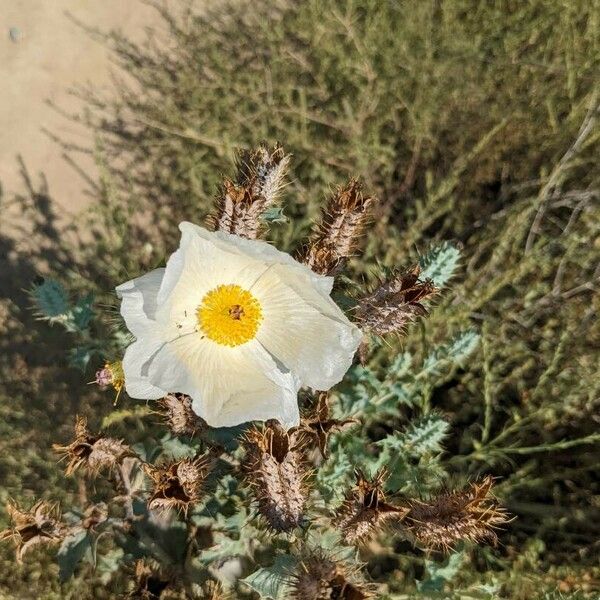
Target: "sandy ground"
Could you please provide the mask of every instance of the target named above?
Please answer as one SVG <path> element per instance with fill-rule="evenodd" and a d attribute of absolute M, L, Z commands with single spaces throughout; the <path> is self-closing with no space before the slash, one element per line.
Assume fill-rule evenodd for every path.
<path fill-rule="evenodd" d="M 86 203 L 85 182 L 64 159 L 61 148 L 45 131 L 87 147 L 91 145 L 92 137 L 89 131 L 76 125 L 49 105 L 48 100 L 68 112 L 78 112 L 82 103 L 68 94 L 71 87 L 90 82 L 100 89 L 109 89 L 111 85 L 110 74 L 112 66 L 105 48 L 95 41 L 69 18 L 69 12 L 77 21 L 106 30 L 118 28 L 135 39 L 143 35 L 144 28 L 157 22 L 156 11 L 136 0 L 0 0 L 0 80 L 3 84 L 0 96 L 0 182 L 6 195 L 23 189 L 17 157 L 21 156 L 32 176 L 37 179 L 42 171 L 48 182 L 50 192 L 61 214 L 76 214 Z M 95 170 L 91 159 L 85 160 L 78 159 L 86 171 L 94 175 Z"/>

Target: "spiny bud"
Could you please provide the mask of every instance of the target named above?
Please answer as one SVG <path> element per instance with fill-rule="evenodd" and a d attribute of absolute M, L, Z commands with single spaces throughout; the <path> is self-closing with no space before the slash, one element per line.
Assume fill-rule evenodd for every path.
<path fill-rule="evenodd" d="M 300 433 L 306 434 L 309 440 L 313 440 L 316 444 L 323 458 L 327 458 L 328 454 L 328 442 L 330 434 L 337 431 L 340 431 L 346 427 L 358 423 L 356 419 L 351 418 L 342 420 L 330 418 L 330 412 L 327 392 L 319 393 L 316 406 L 313 412 L 306 417 L 302 419 L 300 425 L 296 431 Z"/>
<path fill-rule="evenodd" d="M 408 511 L 403 524 L 412 539 L 428 549 L 449 550 L 459 541 L 467 540 L 478 543 L 483 542 L 495 543 L 498 539 L 494 529 L 506 523 L 508 519 L 506 511 L 500 507 L 491 493 L 493 482 L 492 477 L 487 477 L 480 482 L 472 484 L 463 490 L 446 492 L 429 501 L 410 500 L 407 504 Z"/>
<path fill-rule="evenodd" d="M 253 488 L 260 512 L 274 531 L 289 531 L 302 523 L 305 500 L 305 491 L 303 487 L 303 481 L 306 475 L 299 446 L 299 439 L 295 434 L 286 432 L 277 421 L 267 421 L 263 429 L 254 428 L 249 431 L 243 441 L 246 451 L 246 455 L 243 465 L 247 480 Z"/>
<path fill-rule="evenodd" d="M 203 421 L 196 415 L 192 409 L 192 401 L 190 397 L 184 394 L 169 394 L 158 401 L 160 409 L 165 421 L 171 430 L 175 435 L 192 437 L 203 425 Z"/>
<path fill-rule="evenodd" d="M 381 283 L 371 294 L 360 300 L 356 315 L 364 331 L 370 331 L 378 335 L 384 335 L 389 333 L 403 331 L 406 326 L 420 316 L 426 316 L 428 312 L 422 302 L 439 293 L 431 280 L 420 281 L 420 272 L 420 265 L 416 265 L 407 271 L 403 272 L 397 272 Z"/>
<path fill-rule="evenodd" d="M 190 507 L 199 501 L 202 495 L 206 478 L 210 470 L 212 460 L 207 455 L 194 458 L 188 458 L 158 466 L 148 464 L 144 464 L 144 470 L 151 479 L 154 486 L 148 504 L 149 509 L 164 510 L 176 509 L 186 514 Z"/>
<path fill-rule="evenodd" d="M 0 532 L 0 541 L 6 539 L 12 539 L 16 546 L 16 560 L 21 563 L 23 555 L 35 546 L 60 542 L 66 533 L 65 525 L 59 522 L 58 506 L 41 501 L 37 502 L 29 511 L 22 511 L 14 502 L 9 501 L 6 507 L 7 512 L 13 525 L 8 529 Z"/>
<path fill-rule="evenodd" d="M 382 490 L 386 475 L 385 471 L 380 471 L 372 480 L 368 480 L 358 468 L 355 472 L 356 478 L 356 484 L 348 493 L 337 514 L 338 520 L 337 525 L 340 529 L 344 540 L 348 543 L 360 543 L 366 541 L 387 525 L 394 521 L 400 521 L 408 511 L 404 508 L 395 506 L 386 502 L 384 494 Z"/>
<path fill-rule="evenodd" d="M 315 272 L 324 275 L 334 275 L 340 272 L 343 268 L 347 259 L 355 254 L 358 248 L 372 209 L 375 203 L 375 199 L 371 197 L 365 197 L 357 180 L 353 179 L 344 187 L 339 187 L 331 197 L 323 213 L 321 223 L 309 242 L 303 261 Z"/>
<path fill-rule="evenodd" d="M 124 372 L 121 361 L 116 361 L 114 362 L 106 362 L 103 368 L 97 371 L 95 375 L 95 380 L 91 383 L 96 383 L 102 390 L 112 386 L 116 393 L 115 405 L 125 384 Z"/>
<path fill-rule="evenodd" d="M 265 146 L 261 146 L 250 152 L 242 152 L 237 160 L 238 173 L 235 182 L 226 178 L 216 202 L 215 213 L 210 220 L 215 229 L 250 239 L 257 239 L 264 228 L 264 214 L 267 209 L 277 204 L 289 163 L 290 158 L 278 144 L 271 149 Z"/>
<path fill-rule="evenodd" d="M 57 452 L 62 453 L 67 460 L 66 475 L 70 475 L 82 466 L 89 473 L 94 474 L 104 468 L 111 468 L 120 463 L 122 459 L 133 454 L 131 450 L 123 441 L 97 434 L 91 434 L 87 427 L 87 418 L 76 416 L 75 438 L 71 444 L 65 446 L 54 444 L 53 449 Z"/>
<path fill-rule="evenodd" d="M 365 587 L 350 581 L 348 570 L 320 552 L 310 555 L 301 561 L 293 577 L 293 582 L 292 586 L 293 592 L 292 598 L 296 600 L 328 600 L 332 599 L 347 600 L 364 600 L 372 597 Z"/>

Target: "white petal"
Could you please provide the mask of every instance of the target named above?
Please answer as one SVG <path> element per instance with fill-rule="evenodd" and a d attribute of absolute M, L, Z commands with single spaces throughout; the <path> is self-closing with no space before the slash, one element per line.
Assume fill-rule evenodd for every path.
<path fill-rule="evenodd" d="M 142 335 L 149 327 L 153 327 L 157 305 L 157 296 L 166 270 L 162 268 L 152 271 L 142 276 L 119 285 L 116 289 L 117 294 L 122 300 L 120 311 L 129 330 L 137 337 Z"/>
<path fill-rule="evenodd" d="M 175 337 L 178 332 L 189 332 L 195 329 L 197 324 L 196 312 L 206 293 L 220 285 L 236 284 L 247 289 L 251 287 L 269 265 L 247 256 L 230 252 L 183 228 L 181 247 L 169 260 L 158 298 L 160 307 L 157 313 L 157 320 L 170 330 L 170 336 Z"/>
<path fill-rule="evenodd" d="M 265 350 L 255 341 L 232 348 L 220 345 L 201 336 L 198 332 L 180 337 L 162 345 L 146 363 L 145 370 L 150 383 L 158 388 L 187 394 L 193 398 L 193 410 L 213 427 L 231 426 L 253 420 L 278 419 L 286 428 L 299 424 L 297 394 L 299 383 L 290 372 L 281 368 Z"/>
<path fill-rule="evenodd" d="M 328 296 L 331 292 L 334 281 L 333 277 L 323 276 L 315 273 L 307 266 L 297 261 L 290 255 L 277 249 L 263 240 L 249 240 L 235 235 L 220 231 L 212 232 L 189 222 L 181 222 L 179 227 L 183 234 L 182 239 L 187 235 L 200 238 L 212 244 L 229 253 L 234 253 L 246 257 L 251 257 L 263 263 L 287 265 L 296 271 L 300 275 L 304 275 L 312 284 L 318 288 L 322 295 Z"/>
<path fill-rule="evenodd" d="M 269 352 L 300 378 L 302 383 L 317 390 L 327 390 L 341 380 L 351 364 L 362 337 L 360 330 L 350 322 L 336 304 L 309 285 L 301 286 L 296 278 L 296 273 L 284 271 L 287 267 L 280 267 L 265 274 L 253 291 L 261 304 L 263 312 L 263 320 L 256 337 Z"/>
<path fill-rule="evenodd" d="M 149 339 L 140 339 L 127 347 L 123 360 L 123 368 L 125 379 L 125 388 L 128 395 L 133 398 L 140 399 L 158 399 L 164 397 L 168 392 L 168 390 L 159 388 L 150 383 L 149 379 L 144 367 L 150 357 L 160 346 L 161 342 L 155 339 L 153 344 Z"/>

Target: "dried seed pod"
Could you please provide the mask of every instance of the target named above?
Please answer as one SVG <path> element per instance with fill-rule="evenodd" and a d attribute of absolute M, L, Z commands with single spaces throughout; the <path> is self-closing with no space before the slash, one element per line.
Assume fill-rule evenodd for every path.
<path fill-rule="evenodd" d="M 493 478 L 488 476 L 479 483 L 473 483 L 463 490 L 445 492 L 429 501 L 409 500 L 407 504 L 408 512 L 402 524 L 411 539 L 429 549 L 449 550 L 459 541 L 467 540 L 477 543 L 496 543 L 497 536 L 494 530 L 508 521 L 508 515 L 492 495 Z"/>
<path fill-rule="evenodd" d="M 346 600 L 363 600 L 374 597 L 367 591 L 366 586 L 353 582 L 346 568 L 321 552 L 317 552 L 310 555 L 301 561 L 292 578 L 292 597 L 296 600 L 329 600 L 333 599 Z"/>
<path fill-rule="evenodd" d="M 135 584 L 135 588 L 126 597 L 131 600 L 158 600 L 163 592 L 168 588 L 170 583 L 169 579 L 162 577 L 159 572 L 158 568 L 152 566 L 143 560 L 138 560 L 135 564 L 133 576 Z"/>
<path fill-rule="evenodd" d="M 363 195 L 360 184 L 356 179 L 352 179 L 345 187 L 339 187 L 332 196 L 323 212 L 322 219 L 315 233 L 309 241 L 303 260 L 313 271 L 325 275 L 334 275 L 340 272 L 343 268 L 347 259 L 355 254 L 359 247 L 359 243 L 369 219 L 375 201 L 373 197 Z"/>
<path fill-rule="evenodd" d="M 149 509 L 162 510 L 176 509 L 186 514 L 190 507 L 199 501 L 204 490 L 204 484 L 211 467 L 212 459 L 206 455 L 192 459 L 188 458 L 158 466 L 148 464 L 144 464 L 144 470 L 151 479 L 154 485 L 148 504 Z"/>
<path fill-rule="evenodd" d="M 204 422 L 196 415 L 192 409 L 192 401 L 190 397 L 184 394 L 169 394 L 158 401 L 161 414 L 172 432 L 176 435 L 192 437 L 203 425 Z"/>
<path fill-rule="evenodd" d="M 8 529 L 0 532 L 0 541 L 9 538 L 15 542 L 16 548 L 16 560 L 21 563 L 23 555 L 35 546 L 60 542 L 66 533 L 66 528 L 59 520 L 59 513 L 57 505 L 52 505 L 43 501 L 39 501 L 28 511 L 22 511 L 14 502 L 9 501 L 6 508 L 13 525 Z"/>
<path fill-rule="evenodd" d="M 263 429 L 254 428 L 249 431 L 243 441 L 246 451 L 246 455 L 243 466 L 247 481 L 252 487 L 258 503 L 259 510 L 271 528 L 276 531 L 288 532 L 302 523 L 305 500 L 305 492 L 303 482 L 306 476 L 299 439 L 294 433 L 289 433 L 276 421 L 267 421 Z"/>
<path fill-rule="evenodd" d="M 404 272 L 397 272 L 382 282 L 371 294 L 360 300 L 356 313 L 356 317 L 364 331 L 369 331 L 379 335 L 403 331 L 407 325 L 420 316 L 426 316 L 428 312 L 422 302 L 436 295 L 439 291 L 430 280 L 419 280 L 420 272 L 419 264 Z"/>
<path fill-rule="evenodd" d="M 262 146 L 250 152 L 242 152 L 238 158 L 236 182 L 225 179 L 216 202 L 215 213 L 209 221 L 215 229 L 250 239 L 257 239 L 264 228 L 264 215 L 266 210 L 277 204 L 289 165 L 290 156 L 285 154 L 280 145 L 270 148 Z"/>
<path fill-rule="evenodd" d="M 330 418 L 330 412 L 327 392 L 319 392 L 316 406 L 312 414 L 302 419 L 300 425 L 296 430 L 299 434 L 305 434 L 309 440 L 313 440 L 316 444 L 323 458 L 327 458 L 328 454 L 328 442 L 330 434 L 343 429 L 359 422 L 358 420 L 352 418 L 339 420 Z"/>
<path fill-rule="evenodd" d="M 75 438 L 71 444 L 65 446 L 54 444 L 52 449 L 62 454 L 69 460 L 65 472 L 68 477 L 79 468 L 84 467 L 88 473 L 94 474 L 104 468 L 111 468 L 118 464 L 127 456 L 133 455 L 132 451 L 123 441 L 97 434 L 91 434 L 87 427 L 87 418 L 76 416 Z"/>
<path fill-rule="evenodd" d="M 356 484 L 348 493 L 337 514 L 338 520 L 336 524 L 340 529 L 344 540 L 348 543 L 358 543 L 365 542 L 382 529 L 393 522 L 402 520 L 407 512 L 406 508 L 395 506 L 386 502 L 382 488 L 386 477 L 385 471 L 380 471 L 372 480 L 368 480 L 360 470 L 356 470 Z"/>

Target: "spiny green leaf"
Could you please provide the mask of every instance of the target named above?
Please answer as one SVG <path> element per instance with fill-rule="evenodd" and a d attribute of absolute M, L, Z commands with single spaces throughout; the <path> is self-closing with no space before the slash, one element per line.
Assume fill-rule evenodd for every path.
<path fill-rule="evenodd" d="M 404 435 L 403 444 L 407 452 L 415 456 L 421 456 L 427 453 L 438 453 L 442 451 L 441 442 L 448 432 L 449 428 L 448 422 L 438 415 L 431 414 L 412 424 L 411 424 Z"/>
<path fill-rule="evenodd" d="M 474 330 L 468 330 L 461 333 L 448 343 L 439 346 L 432 351 L 425 359 L 422 370 L 419 374 L 419 377 L 438 374 L 444 366 L 453 365 L 461 365 L 475 349 L 481 336 Z"/>
<path fill-rule="evenodd" d="M 270 567 L 261 568 L 242 580 L 246 584 L 263 598 L 269 598 L 272 600 L 282 600 L 289 597 L 290 592 L 288 580 L 290 575 L 299 562 L 295 557 L 286 554 L 278 556 Z"/>
<path fill-rule="evenodd" d="M 428 253 L 419 258 L 421 269 L 421 277 L 425 279 L 431 279 L 436 287 L 440 288 L 444 287 L 454 274 L 457 268 L 460 258 L 460 252 L 457 247 L 447 242 L 443 243 L 430 249 Z"/>
<path fill-rule="evenodd" d="M 67 314 L 70 308 L 68 295 L 64 287 L 58 281 L 51 279 L 46 279 L 43 283 L 33 288 L 31 294 L 42 317 L 51 320 L 58 318 Z"/>

